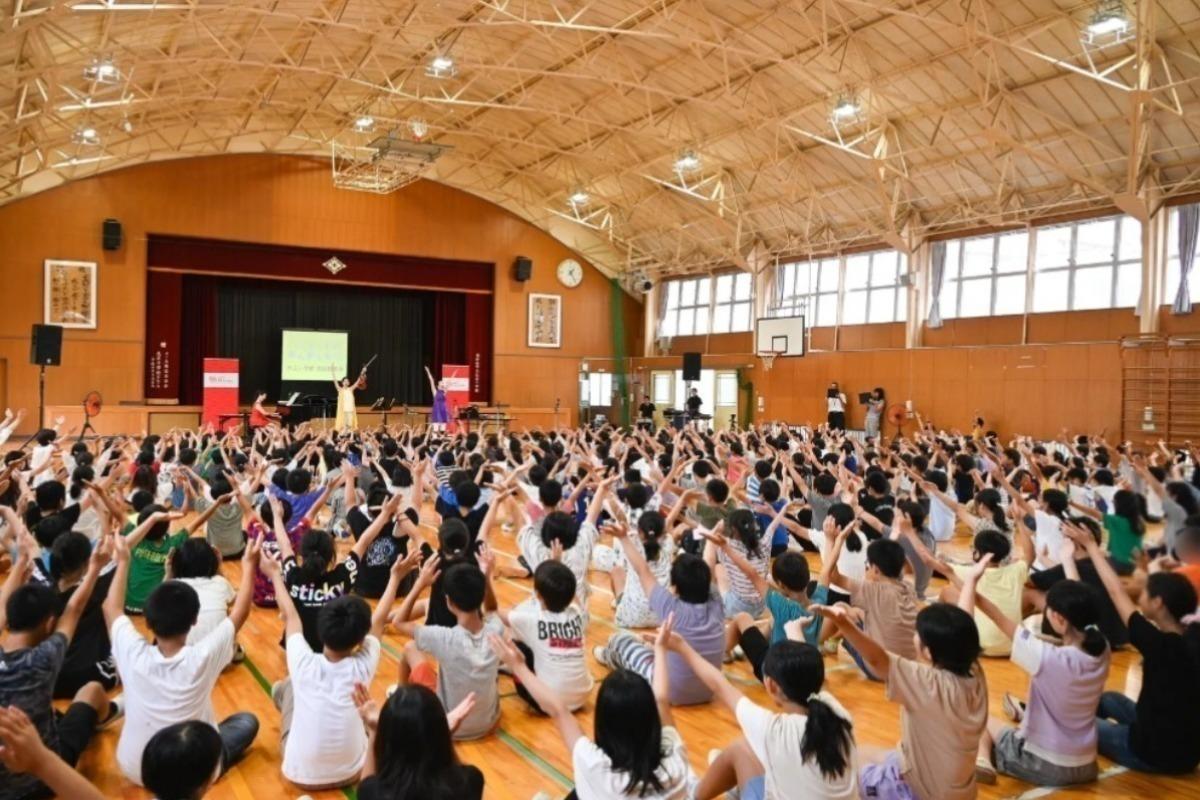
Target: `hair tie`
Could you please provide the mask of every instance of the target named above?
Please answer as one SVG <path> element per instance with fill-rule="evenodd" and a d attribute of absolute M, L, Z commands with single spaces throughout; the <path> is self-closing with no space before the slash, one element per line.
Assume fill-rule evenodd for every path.
<path fill-rule="evenodd" d="M 1095 631 L 1100 632 L 1098 625 L 1093 623 L 1094 624 L 1089 624 L 1085 626 L 1083 630 L 1086 632 L 1089 631 Z"/>

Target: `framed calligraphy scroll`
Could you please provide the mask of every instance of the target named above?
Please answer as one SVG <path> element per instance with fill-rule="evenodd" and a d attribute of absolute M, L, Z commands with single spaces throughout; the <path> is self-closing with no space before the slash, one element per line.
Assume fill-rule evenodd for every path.
<path fill-rule="evenodd" d="M 528 314 L 528 347 L 555 348 L 561 347 L 562 296 L 547 294 L 530 294 Z"/>
<path fill-rule="evenodd" d="M 44 323 L 62 326 L 66 328 L 93 329 L 97 328 L 97 263 L 88 262 L 46 259 L 44 263 Z"/>

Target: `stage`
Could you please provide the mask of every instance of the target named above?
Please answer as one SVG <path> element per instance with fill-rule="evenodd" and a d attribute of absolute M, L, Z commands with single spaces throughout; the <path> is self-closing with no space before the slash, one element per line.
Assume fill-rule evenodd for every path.
<path fill-rule="evenodd" d="M 100 436 L 124 435 L 163 434 L 174 428 L 197 429 L 200 425 L 202 407 L 198 405 L 182 405 L 129 402 L 105 405 L 100 414 L 91 419 L 92 426 Z M 502 412 L 512 419 L 507 426 L 515 431 L 540 427 L 547 430 L 558 425 L 572 426 L 576 423 L 570 409 L 523 407 L 481 407 L 480 412 L 486 415 Z M 44 424 L 50 424 L 58 417 L 64 417 L 63 431 L 73 431 L 77 435 L 85 420 L 82 405 L 46 405 Z M 401 408 L 387 412 L 388 425 L 422 425 L 428 421 L 429 407 L 410 406 L 407 415 Z M 359 427 L 364 430 L 374 428 L 383 422 L 384 412 L 372 411 L 369 406 L 358 406 Z M 471 430 L 478 430 L 481 423 L 489 434 L 497 427 L 490 420 L 471 420 Z M 311 422 L 318 431 L 332 428 L 334 420 L 317 418 Z M 250 406 L 242 406 L 239 411 L 248 413 Z"/>

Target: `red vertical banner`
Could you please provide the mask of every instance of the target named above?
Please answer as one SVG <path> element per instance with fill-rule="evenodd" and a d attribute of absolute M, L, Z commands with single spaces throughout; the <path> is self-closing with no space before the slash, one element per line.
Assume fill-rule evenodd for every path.
<path fill-rule="evenodd" d="M 457 420 L 458 410 L 470 402 L 470 367 L 466 365 L 458 365 L 442 364 L 442 381 L 444 382 L 447 402 L 447 409 L 450 421 L 447 426 L 448 430 L 453 431 L 457 430 Z"/>
<path fill-rule="evenodd" d="M 236 415 L 238 411 L 239 365 L 238 359 L 226 358 L 205 358 L 203 362 L 203 400 L 202 423 L 226 429 L 238 424 L 239 420 L 235 417 L 230 418 L 221 426 L 220 415 Z"/>
<path fill-rule="evenodd" d="M 144 383 L 144 397 L 152 399 L 176 399 L 180 394 L 182 291 L 182 274 L 149 270 L 147 274 L 146 337 Z"/>

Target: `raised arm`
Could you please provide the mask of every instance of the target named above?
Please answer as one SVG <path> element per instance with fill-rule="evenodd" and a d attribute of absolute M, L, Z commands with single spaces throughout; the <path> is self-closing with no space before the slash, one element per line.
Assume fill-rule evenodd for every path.
<path fill-rule="evenodd" d="M 1116 609 L 1123 623 L 1127 625 L 1130 618 L 1138 609 L 1126 591 L 1120 579 L 1112 567 L 1105 552 L 1089 533 L 1075 526 L 1063 526 L 1063 533 L 1079 546 L 1085 549 L 1092 561 L 1093 565 Z"/>
<path fill-rule="evenodd" d="M 367 550 L 388 523 L 394 519 L 401 499 L 400 495 L 390 496 L 378 514 L 355 543 L 351 550 L 360 561 L 365 555 Z"/>
<path fill-rule="evenodd" d="M 271 555 L 260 556 L 260 568 L 272 581 L 279 611 L 284 623 L 285 640 L 295 634 L 303 632 L 303 626 L 300 617 L 286 585 L 283 580 L 280 564 L 277 558 Z"/>
<path fill-rule="evenodd" d="M 117 566 L 107 594 L 102 607 L 105 623 L 110 632 L 115 621 L 124 614 L 124 602 L 125 598 L 130 566 L 131 549 L 127 537 L 123 537 L 118 534 L 112 534 L 114 556 L 117 562 Z"/>
<path fill-rule="evenodd" d="M 520 652 L 512 643 L 494 635 L 489 635 L 489 643 L 501 662 L 508 667 L 512 674 L 532 696 L 539 706 L 553 721 L 568 751 L 572 753 L 578 740 L 585 737 L 582 730 L 557 693 L 546 685 L 534 672 L 530 670 Z"/>
<path fill-rule="evenodd" d="M 832 622 L 844 637 L 857 651 L 872 673 L 877 676 L 886 676 L 890 669 L 890 657 L 885 648 L 869 636 L 846 614 L 847 608 L 843 605 L 830 606 L 812 605 L 809 610 Z"/>
<path fill-rule="evenodd" d="M 731 710 L 735 709 L 739 701 L 744 697 L 743 693 L 732 685 L 719 669 L 697 653 L 683 637 L 671 634 L 667 646 L 684 660 L 696 676 L 714 695 L 721 703 Z"/>
<path fill-rule="evenodd" d="M 229 614 L 229 618 L 233 625 L 236 633 L 244 624 L 250 614 L 254 583 L 254 577 L 258 567 L 261 550 L 262 540 L 261 535 L 247 543 L 246 547 L 241 560 L 241 579 L 237 593 Z M 286 586 L 282 595 L 287 596 Z"/>
<path fill-rule="evenodd" d="M 636 575 L 643 589 L 645 597 L 649 598 L 654 588 L 658 585 L 655 577 L 648 566 L 642 553 L 629 538 L 628 530 L 622 526 L 614 524 L 608 529 L 612 536 L 619 541 L 626 555 L 626 559 Z"/>

